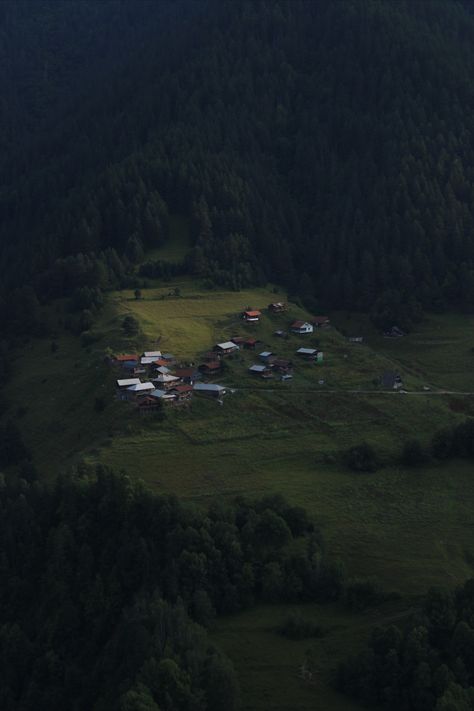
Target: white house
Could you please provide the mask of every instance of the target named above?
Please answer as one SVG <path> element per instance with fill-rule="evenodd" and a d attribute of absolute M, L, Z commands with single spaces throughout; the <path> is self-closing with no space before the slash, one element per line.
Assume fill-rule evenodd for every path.
<path fill-rule="evenodd" d="M 290 329 L 293 333 L 300 334 L 308 334 L 313 333 L 314 328 L 312 324 L 301 320 L 297 320 L 291 324 Z"/>

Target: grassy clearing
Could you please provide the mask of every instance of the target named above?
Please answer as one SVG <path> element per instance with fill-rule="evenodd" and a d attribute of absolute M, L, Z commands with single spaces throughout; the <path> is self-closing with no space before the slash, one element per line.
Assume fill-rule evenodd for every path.
<path fill-rule="evenodd" d="M 242 711 L 356 711 L 362 707 L 334 690 L 329 683 L 334 668 L 339 660 L 347 654 L 357 653 L 362 646 L 372 627 L 398 620 L 401 613 L 392 605 L 355 616 L 345 611 L 338 605 L 311 605 L 297 607 L 286 605 L 262 606 L 236 616 L 219 620 L 212 635 L 215 641 L 234 659 L 241 681 Z M 306 619 L 322 626 L 326 633 L 323 638 L 290 641 L 277 634 L 275 628 L 295 609 Z M 300 668 L 303 662 L 309 659 L 313 670 L 313 679 L 305 682 L 300 675 Z"/>
<path fill-rule="evenodd" d="M 474 392 L 474 315 L 447 314 L 437 315 L 430 315 L 409 334 L 401 339 L 386 339 L 376 332 L 365 315 L 338 313 L 335 318 L 335 323 L 350 335 L 365 335 L 367 344 L 374 350 L 397 363 L 402 367 L 409 370 L 414 376 L 436 387 Z"/>
<path fill-rule="evenodd" d="M 191 248 L 191 242 L 189 232 L 189 223 L 186 217 L 179 215 L 173 215 L 169 217 L 170 227 L 170 236 L 166 243 L 154 250 L 149 251 L 146 256 L 147 261 L 163 261 L 176 264 L 181 262 L 185 259 Z"/>

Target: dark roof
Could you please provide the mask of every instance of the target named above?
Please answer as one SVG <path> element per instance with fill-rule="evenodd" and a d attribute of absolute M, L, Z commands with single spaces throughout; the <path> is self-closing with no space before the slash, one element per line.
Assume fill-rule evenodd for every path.
<path fill-rule="evenodd" d="M 401 381 L 401 377 L 397 372 L 387 371 L 383 373 L 381 380 L 384 387 L 393 387 L 396 383 Z"/>
<path fill-rule="evenodd" d="M 187 367 L 189 368 L 178 368 L 174 369 L 174 374 L 179 377 L 183 378 L 184 377 L 191 377 L 196 374 L 196 369 L 192 367 Z"/>
<path fill-rule="evenodd" d="M 204 364 L 200 366 L 200 368 L 208 370 L 217 370 L 221 368 L 221 363 L 218 361 L 214 361 L 212 362 L 204 363 Z"/>

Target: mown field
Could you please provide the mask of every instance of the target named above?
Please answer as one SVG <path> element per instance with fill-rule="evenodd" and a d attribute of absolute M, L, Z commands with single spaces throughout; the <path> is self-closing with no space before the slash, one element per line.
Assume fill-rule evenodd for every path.
<path fill-rule="evenodd" d="M 474 390 L 470 334 L 474 317 L 446 315 L 431 317 L 412 334 L 397 341 L 382 339 L 356 315 L 336 314 L 335 327 L 304 337 L 276 338 L 273 331 L 309 314 L 295 304 L 283 315 L 265 314 L 258 326 L 244 325 L 238 314 L 247 307 L 264 308 L 269 302 L 287 298 L 272 287 L 238 292 L 206 291 L 195 281 L 182 279 L 142 290 L 142 300 L 127 291 L 111 294 L 94 328 L 97 341 L 83 348 L 79 338 L 62 333 L 55 339 L 59 347 L 54 353 L 49 340 L 31 341 L 18 356 L 6 396 L 44 476 L 53 476 L 80 459 L 99 461 L 141 477 L 158 492 L 173 492 L 201 506 L 219 496 L 280 494 L 308 509 L 322 528 L 330 552 L 343 561 L 350 575 L 376 576 L 387 590 L 396 590 L 411 599 L 433 584 L 456 584 L 472 573 L 474 538 L 472 522 L 474 479 L 469 462 L 434 464 L 410 470 L 396 464 L 403 442 L 415 435 L 427 446 L 434 430 L 474 413 L 472 396 L 458 394 L 434 395 L 433 389 Z M 350 618 L 341 610 L 322 608 L 313 613 L 334 620 L 334 629 L 315 645 L 322 672 L 313 685 L 300 680 L 294 666 L 306 648 L 304 642 L 294 643 L 274 635 L 273 629 L 284 608 L 264 607 L 218 623 L 214 636 L 235 660 L 244 687 L 244 708 L 277 711 L 296 709 L 356 709 L 327 686 L 328 675 L 336 660 L 361 640 L 382 610 Z M 194 398 L 191 410 L 169 410 L 163 420 L 139 418 L 129 405 L 114 400 L 114 380 L 119 374 L 105 362 L 105 354 L 156 348 L 173 353 L 182 364 L 194 362 L 216 342 L 251 333 L 262 342 L 256 353 L 244 351 L 229 359 L 217 380 L 232 389 L 221 408 L 216 402 Z M 260 381 L 246 371 L 264 348 L 295 361 L 296 369 L 292 382 Z M 354 474 L 341 463 L 341 450 L 367 439 L 386 465 L 374 474 Z M 383 392 L 378 384 L 381 373 L 394 369 L 402 375 L 407 393 Z M 299 363 L 294 353 L 300 345 L 317 346 L 324 351 L 323 364 Z M 120 324 L 128 313 L 140 322 L 141 334 L 132 340 L 125 337 Z M 365 328 L 363 345 L 349 344 L 342 333 Z M 104 396 L 107 405 L 102 413 L 94 407 L 97 396 Z"/>

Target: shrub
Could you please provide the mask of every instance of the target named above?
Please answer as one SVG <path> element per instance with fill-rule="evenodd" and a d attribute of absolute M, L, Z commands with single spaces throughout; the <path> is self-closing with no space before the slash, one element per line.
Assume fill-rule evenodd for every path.
<path fill-rule="evenodd" d="M 352 447 L 345 453 L 345 459 L 348 466 L 354 471 L 369 472 L 373 472 L 377 470 L 377 461 L 374 449 L 367 443 L 365 442 Z"/>

